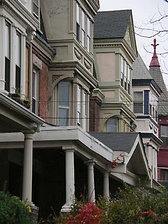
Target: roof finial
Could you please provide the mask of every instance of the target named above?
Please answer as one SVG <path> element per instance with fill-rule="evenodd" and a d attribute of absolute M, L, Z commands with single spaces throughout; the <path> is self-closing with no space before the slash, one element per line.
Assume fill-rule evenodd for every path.
<path fill-rule="evenodd" d="M 154 47 L 154 51 L 152 59 L 149 67 L 160 67 L 160 66 L 157 55 L 156 51 L 156 47 L 160 44 L 156 44 L 156 39 L 154 39 L 154 44 L 150 44 Z"/>

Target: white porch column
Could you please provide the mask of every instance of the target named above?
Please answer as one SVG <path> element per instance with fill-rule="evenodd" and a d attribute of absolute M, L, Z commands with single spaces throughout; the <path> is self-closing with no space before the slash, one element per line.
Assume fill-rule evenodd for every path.
<path fill-rule="evenodd" d="M 103 196 L 108 199 L 110 195 L 109 194 L 109 173 L 107 170 L 104 174 L 104 183 Z"/>
<path fill-rule="evenodd" d="M 5 92 L 5 44 L 8 44 L 6 43 L 5 42 L 5 20 L 3 16 L 0 16 L 0 26 L 1 34 L 0 49 L 1 49 L 0 58 L 1 63 L 0 70 L 0 92 Z"/>
<path fill-rule="evenodd" d="M 96 161 L 92 159 L 85 162 L 85 163 L 88 167 L 88 200 L 92 202 L 95 202 L 95 189 L 94 174 L 94 166 L 96 163 Z"/>
<path fill-rule="evenodd" d="M 63 149 L 65 152 L 65 162 L 66 182 L 66 202 L 63 206 L 61 210 L 61 212 L 70 212 L 71 206 L 73 204 L 75 196 L 75 178 L 74 155 L 75 148 L 72 146 L 70 147 L 63 147 Z"/>
<path fill-rule="evenodd" d="M 32 183 L 33 165 L 33 133 L 24 133 L 24 138 L 25 136 L 24 143 L 24 155 L 23 172 L 23 183 L 22 196 L 22 200 L 26 200 L 31 203 L 32 199 Z"/>

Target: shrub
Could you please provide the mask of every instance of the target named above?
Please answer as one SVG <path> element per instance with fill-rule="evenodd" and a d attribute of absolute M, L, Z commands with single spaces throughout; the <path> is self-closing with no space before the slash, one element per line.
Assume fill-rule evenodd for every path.
<path fill-rule="evenodd" d="M 58 224 L 78 224 L 83 223 L 92 224 L 90 223 L 99 224 L 168 224 L 168 192 L 166 189 L 162 188 L 160 192 L 149 190 L 142 187 L 132 187 L 125 185 L 125 189 L 119 189 L 117 193 L 109 200 L 102 197 L 99 198 L 96 204 L 91 202 L 87 202 L 82 200 L 74 202 L 71 213 L 67 215 L 54 216 L 50 216 L 51 220 L 44 220 L 40 223 L 49 224 L 47 223 Z"/>
<path fill-rule="evenodd" d="M 2 191 L 0 191 L 0 223 L 3 224 L 32 224 L 33 222 L 30 216 L 29 215 L 30 210 L 29 206 L 27 206 L 26 202 L 21 201 L 18 197 L 14 196 L 12 196 L 8 193 L 6 193 Z"/>

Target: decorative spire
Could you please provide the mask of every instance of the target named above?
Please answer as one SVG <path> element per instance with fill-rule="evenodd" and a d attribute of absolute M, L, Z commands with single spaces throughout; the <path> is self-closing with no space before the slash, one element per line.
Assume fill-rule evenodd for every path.
<path fill-rule="evenodd" d="M 154 39 L 154 44 L 150 44 L 154 47 L 154 51 L 152 59 L 149 67 L 160 67 L 160 66 L 157 55 L 156 51 L 156 47 L 160 44 L 156 44 L 156 39 Z"/>

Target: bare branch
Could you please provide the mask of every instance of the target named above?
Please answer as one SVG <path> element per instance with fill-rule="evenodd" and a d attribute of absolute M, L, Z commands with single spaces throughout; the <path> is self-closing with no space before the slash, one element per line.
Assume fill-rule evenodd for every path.
<path fill-rule="evenodd" d="M 159 18 L 155 20 L 151 19 L 150 22 L 152 24 L 157 23 L 155 22 L 159 22 L 164 19 L 168 17 L 168 15 L 163 15 L 165 16 L 162 16 Z"/>

